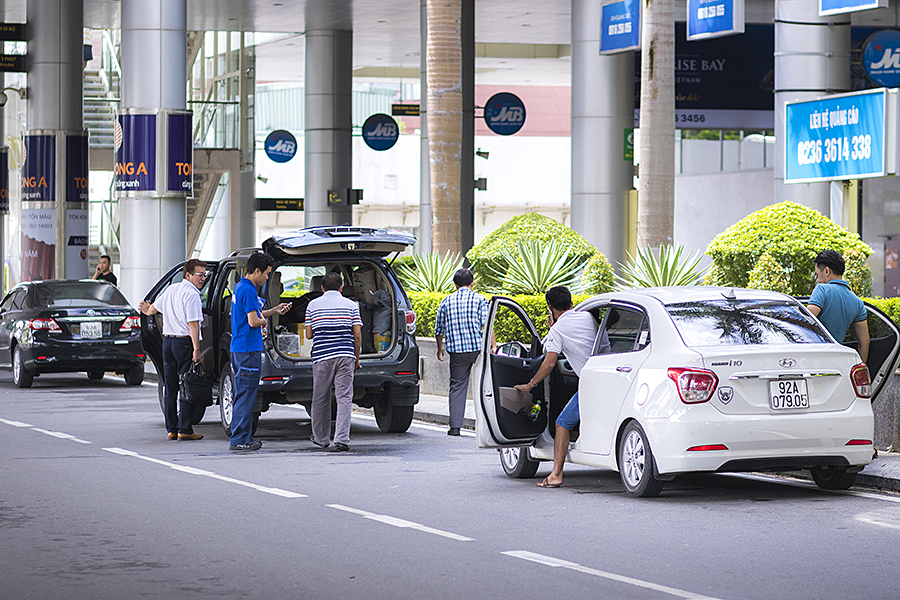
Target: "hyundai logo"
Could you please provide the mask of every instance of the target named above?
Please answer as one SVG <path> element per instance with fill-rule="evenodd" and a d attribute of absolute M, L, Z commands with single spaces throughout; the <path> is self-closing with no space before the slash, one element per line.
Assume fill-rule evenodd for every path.
<path fill-rule="evenodd" d="M 795 359 L 791 358 L 782 358 L 779 362 L 780 367 L 788 368 L 792 367 L 796 365 L 796 363 Z"/>

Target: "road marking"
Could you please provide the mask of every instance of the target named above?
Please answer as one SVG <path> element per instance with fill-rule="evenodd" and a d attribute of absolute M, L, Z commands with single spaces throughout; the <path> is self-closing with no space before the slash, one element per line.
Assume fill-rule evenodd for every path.
<path fill-rule="evenodd" d="M 386 515 L 381 515 L 337 504 L 329 504 L 328 507 L 340 510 L 354 514 L 389 525 L 401 528 L 409 528 L 459 541 L 474 541 L 474 539 L 423 525 L 402 519 Z"/>
<path fill-rule="evenodd" d="M 553 567 L 561 567 L 610 580 L 660 592 L 686 599 L 699 600 L 718 600 L 711 597 L 698 594 L 629 577 L 598 570 L 567 561 L 526 551 L 506 551 L 501 554 Z"/>
<path fill-rule="evenodd" d="M 104 450 L 119 455 L 132 457 L 171 468 L 177 471 L 193 475 L 203 476 L 253 489 L 262 492 L 286 498 L 303 498 L 307 497 L 306 495 L 288 491 L 283 489 L 267 487 L 220 475 L 213 472 L 182 465 L 172 463 L 158 459 L 141 455 L 132 451 L 113 447 L 102 449 Z"/>
<path fill-rule="evenodd" d="M 858 515 L 854 517 L 855 520 L 864 523 L 891 529 L 900 530 L 900 517 L 893 512 L 881 511 L 877 511 Z"/>
<path fill-rule="evenodd" d="M 36 427 L 32 427 L 33 430 L 41 433 L 61 439 L 64 439 L 72 441 L 83 444 L 91 444 L 92 442 L 80 439 L 72 435 L 61 432 L 47 430 Z"/>
<path fill-rule="evenodd" d="M 425 423 L 413 422 L 410 427 L 429 430 L 431 431 L 446 432 L 449 426 L 442 426 L 426 424 Z M 376 420 L 374 416 L 357 413 L 353 413 L 355 417 L 372 421 Z M 461 429 L 461 435 L 467 437 L 475 437 L 475 433 L 467 430 Z"/>
<path fill-rule="evenodd" d="M 32 428 L 33 426 L 29 424 L 17 421 L 12 421 L 4 419 L 0 419 L 0 422 L 16 427 L 23 428 Z"/>
<path fill-rule="evenodd" d="M 854 490 L 826 490 L 818 487 L 815 483 L 789 480 L 775 476 L 758 474 L 738 473 L 728 473 L 724 475 L 746 479 L 795 487 L 823 492 L 873 499 L 896 503 L 900 503 L 900 497 Z"/>

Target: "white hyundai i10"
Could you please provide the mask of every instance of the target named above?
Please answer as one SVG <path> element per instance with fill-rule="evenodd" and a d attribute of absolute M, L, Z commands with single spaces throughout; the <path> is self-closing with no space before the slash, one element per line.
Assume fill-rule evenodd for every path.
<path fill-rule="evenodd" d="M 670 287 L 602 294 L 583 302 L 574 310 L 590 312 L 599 324 L 593 351 L 578 379 L 562 355 L 550 376 L 529 393 L 518 392 L 512 386 L 530 381 L 544 359 L 541 341 L 525 311 L 510 298 L 492 298 L 483 353 L 475 368 L 477 444 L 481 448 L 501 448 L 501 464 L 509 477 L 533 477 L 541 460 L 552 460 L 555 419 L 576 390 L 579 394 L 581 423 L 568 452 L 568 462 L 618 470 L 627 493 L 648 498 L 659 494 L 665 482 L 682 473 L 809 469 L 820 488 L 847 489 L 873 456 L 874 424 L 872 405 L 891 378 L 900 358 L 898 329 L 885 314 L 867 305 L 871 341 L 867 364 L 862 363 L 853 343 L 838 344 L 800 302 L 786 295 L 767 291 L 706 287 Z M 490 336 L 496 336 L 498 351 L 490 353 Z"/>

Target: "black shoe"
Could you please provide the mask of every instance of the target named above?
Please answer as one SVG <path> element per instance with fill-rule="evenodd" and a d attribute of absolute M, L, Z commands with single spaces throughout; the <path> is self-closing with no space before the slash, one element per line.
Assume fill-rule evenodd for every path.
<path fill-rule="evenodd" d="M 335 442 L 332 452 L 346 452 L 350 450 L 350 449 L 349 445 L 343 443 Z"/>
<path fill-rule="evenodd" d="M 328 442 L 324 443 L 317 442 L 312 434 L 309 439 L 314 444 L 322 448 L 326 448 L 330 445 Z"/>
<path fill-rule="evenodd" d="M 254 451 L 260 449 L 262 445 L 261 441 L 255 440 L 248 443 L 236 445 L 231 445 L 228 450 L 235 451 Z"/>
<path fill-rule="evenodd" d="M 460 428 L 455 428 L 451 427 L 447 433 L 450 436 L 460 436 Z"/>

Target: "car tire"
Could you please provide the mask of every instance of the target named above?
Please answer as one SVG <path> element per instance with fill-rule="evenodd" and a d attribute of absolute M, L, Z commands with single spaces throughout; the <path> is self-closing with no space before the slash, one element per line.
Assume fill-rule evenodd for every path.
<path fill-rule="evenodd" d="M 390 398 L 388 398 L 374 408 L 374 412 L 377 424 L 380 430 L 385 433 L 406 433 L 411 424 L 414 414 L 414 406 L 398 406 L 391 403 Z"/>
<path fill-rule="evenodd" d="M 538 469 L 540 463 L 531 459 L 529 455 L 529 451 L 527 447 L 514 447 L 512 448 L 503 448 L 499 449 L 500 459 L 501 466 L 508 477 L 516 479 L 525 479 L 534 477 Z"/>
<path fill-rule="evenodd" d="M 234 384 L 231 364 L 227 363 L 222 370 L 220 378 L 219 391 L 219 398 L 220 418 L 224 432 L 230 437 L 231 435 L 231 422 L 233 413 L 234 393 Z M 260 412 L 253 412 L 251 434 L 256 434 L 260 416 Z"/>
<path fill-rule="evenodd" d="M 95 369 L 87 371 L 87 376 L 89 380 L 98 381 L 104 379 L 105 372 L 101 369 Z"/>
<path fill-rule="evenodd" d="M 143 366 L 135 366 L 125 370 L 124 377 L 126 385 L 133 386 L 141 385 L 144 379 L 145 370 Z"/>
<path fill-rule="evenodd" d="M 845 468 L 831 467 L 826 467 L 811 469 L 811 473 L 814 480 L 818 487 L 827 490 L 843 490 L 848 489 L 854 485 L 857 477 L 857 473 L 848 473 Z"/>
<path fill-rule="evenodd" d="M 628 494 L 637 497 L 656 497 L 661 491 L 665 483 L 654 476 L 654 458 L 646 435 L 641 427 L 636 421 L 632 421 L 626 427 L 619 443 L 618 462 L 621 480 Z"/>
<path fill-rule="evenodd" d="M 13 382 L 17 388 L 28 388 L 32 386 L 33 380 L 33 374 L 25 368 L 24 361 L 20 350 L 18 346 L 16 346 L 13 353 Z"/>

